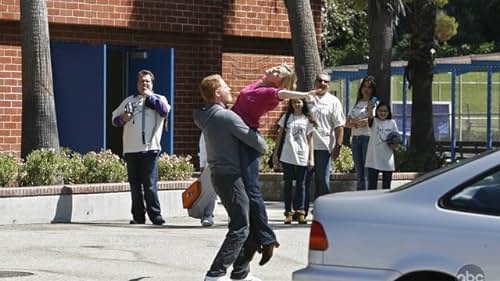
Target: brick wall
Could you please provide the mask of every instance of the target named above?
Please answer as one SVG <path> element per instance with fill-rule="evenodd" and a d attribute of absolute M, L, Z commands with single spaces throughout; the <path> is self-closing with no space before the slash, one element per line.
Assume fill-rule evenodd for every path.
<path fill-rule="evenodd" d="M 77 1 L 59 0 L 48 0 L 47 5 L 49 17 L 49 22 L 57 23 L 102 26 L 125 27 L 127 28 L 189 33 L 203 33 L 213 29 L 220 29 L 220 15 L 224 0 L 207 0 L 203 1 L 193 0 L 174 1 L 152 0 L 137 1 L 133 0 L 81 0 Z M 0 19 L 9 20 L 20 20 L 20 0 L 0 0 Z"/>
<path fill-rule="evenodd" d="M 15 24 L 11 23 L 2 23 L 2 32 L 0 32 L 0 151 L 7 151 L 16 152 L 19 156 L 21 138 L 22 100 L 22 94 L 21 51 L 19 40 L 18 30 Z"/>
<path fill-rule="evenodd" d="M 103 43 L 121 45 L 133 45 L 139 47 L 172 47 L 175 52 L 175 130 L 174 151 L 178 154 L 192 154 L 198 148 L 198 135 L 192 120 L 192 109 L 201 106 L 202 102 L 198 94 L 198 84 L 202 77 L 211 73 L 220 72 L 221 67 L 222 15 L 223 1 L 184 1 L 180 4 L 172 4 L 173 1 L 109 1 L 83 0 L 70 2 L 66 1 L 48 1 L 51 40 L 56 41 L 92 43 Z M 0 149 L 20 153 L 22 96 L 20 32 L 19 20 L 20 14 L 20 0 L 0 0 Z"/>
<path fill-rule="evenodd" d="M 86 26 L 74 26 L 70 28 L 64 25 L 51 25 L 51 39 L 57 41 L 95 43 L 103 43 L 121 45 L 134 45 L 142 47 L 173 47 L 175 52 L 175 132 L 174 151 L 179 154 L 191 154 L 197 149 L 198 139 L 195 126 L 192 121 L 192 109 L 200 107 L 202 103 L 198 93 L 198 84 L 202 77 L 211 73 L 220 72 L 221 67 L 220 42 L 215 41 L 217 37 L 179 36 L 175 34 L 155 32 L 146 33 L 113 28 L 98 28 Z M 21 69 L 21 50 L 19 42 L 5 42 L 4 37 L 9 34 L 4 33 L 0 38 L 0 146 L 3 151 L 13 151 L 19 154 L 20 150 L 22 94 Z M 16 37 L 12 33 L 10 37 Z"/>
<path fill-rule="evenodd" d="M 143 47 L 172 47 L 175 52 L 175 98 L 174 153 L 179 154 L 190 154 L 195 156 L 198 149 L 199 131 L 192 122 L 192 110 L 201 106 L 203 102 L 199 96 L 198 85 L 204 76 L 214 73 L 222 73 L 236 95 L 243 86 L 255 79 L 268 67 L 284 62 L 293 63 L 287 14 L 282 0 L 207 0 L 203 1 L 187 0 L 182 1 L 152 0 L 135 1 L 129 0 L 82 0 L 76 1 L 48 0 L 50 31 L 51 40 L 71 42 L 102 43 Z M 19 154 L 20 149 L 22 97 L 20 31 L 19 21 L 20 13 L 20 0 L 0 0 L 0 148 L 5 151 L 13 151 Z M 283 106 L 276 111 L 268 113 L 262 120 L 262 130 L 264 134 L 273 134 L 274 123 L 280 115 Z M 314 15 L 319 29 L 319 10 L 320 0 L 313 0 Z"/>
<path fill-rule="evenodd" d="M 233 35 L 251 37 L 262 37 L 285 38 L 290 38 L 288 19 L 286 8 L 283 0 L 236 0 L 227 2 L 228 9 L 225 9 L 224 18 L 224 33 L 227 35 Z"/>
<path fill-rule="evenodd" d="M 285 1 L 281 0 L 234 0 L 232 1 L 226 1 L 226 8 L 224 11 L 224 34 L 232 36 L 255 37 L 283 38 L 287 39 L 291 38 L 289 26 L 287 10 L 285 5 Z M 321 23 L 321 0 L 311 0 L 311 5 L 317 34 L 319 39 Z"/>

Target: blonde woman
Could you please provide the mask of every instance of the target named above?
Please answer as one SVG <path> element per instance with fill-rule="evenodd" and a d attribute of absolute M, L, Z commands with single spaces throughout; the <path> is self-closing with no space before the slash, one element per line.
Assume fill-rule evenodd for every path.
<path fill-rule="evenodd" d="M 296 80 L 296 76 L 292 68 L 286 64 L 282 64 L 268 69 L 265 72 L 259 79 L 253 82 L 241 90 L 237 100 L 232 108 L 233 111 L 238 114 L 251 129 L 257 131 L 259 127 L 259 120 L 261 116 L 277 107 L 280 101 L 287 98 L 292 99 L 309 99 L 316 94 L 316 90 L 305 92 L 293 91 Z M 250 261 L 257 250 L 262 250 L 262 258 L 259 264 L 263 265 L 272 257 L 274 248 L 279 246 L 276 235 L 268 223 L 268 219 L 262 195 L 260 190 L 258 177 L 259 175 L 259 161 L 260 153 L 247 145 L 241 143 L 240 148 L 240 160 L 243 180 L 250 202 L 250 214 L 251 222 L 250 235 L 245 246 L 245 260 Z"/>

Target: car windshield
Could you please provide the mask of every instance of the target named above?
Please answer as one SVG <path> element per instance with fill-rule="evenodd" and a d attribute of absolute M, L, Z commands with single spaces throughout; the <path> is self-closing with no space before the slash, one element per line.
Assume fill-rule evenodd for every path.
<path fill-rule="evenodd" d="M 454 169 L 461 166 L 495 152 L 499 150 L 494 149 L 483 153 L 473 157 L 461 160 L 459 162 L 451 164 L 448 165 L 435 170 L 424 174 L 418 177 L 414 180 L 406 184 L 400 186 L 396 188 L 390 190 L 390 192 L 398 192 L 405 189 L 410 188 L 415 185 L 422 182 L 453 169 Z"/>

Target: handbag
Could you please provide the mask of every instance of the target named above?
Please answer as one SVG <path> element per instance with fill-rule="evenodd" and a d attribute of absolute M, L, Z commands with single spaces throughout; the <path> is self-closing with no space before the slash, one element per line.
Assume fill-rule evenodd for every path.
<path fill-rule="evenodd" d="M 183 208 L 188 209 L 190 209 L 193 205 L 200 195 L 202 190 L 201 183 L 199 180 L 195 180 L 191 185 L 182 192 L 182 198 Z"/>
<path fill-rule="evenodd" d="M 269 158 L 267 163 L 272 170 L 274 168 L 273 157 L 273 156 L 275 152 L 276 151 L 278 159 L 282 158 L 281 157 L 282 152 L 286 134 L 287 127 L 287 123 L 289 118 L 291 114 L 291 112 L 287 112 L 285 116 L 284 125 L 284 127 L 280 138 L 278 143 L 273 150 L 273 151 Z"/>

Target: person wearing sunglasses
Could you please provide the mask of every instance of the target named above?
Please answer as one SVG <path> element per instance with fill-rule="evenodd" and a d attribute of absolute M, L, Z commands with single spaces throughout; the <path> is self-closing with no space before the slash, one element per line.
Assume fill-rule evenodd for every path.
<path fill-rule="evenodd" d="M 330 75 L 325 72 L 321 72 L 316 76 L 315 85 L 316 93 L 308 102 L 309 108 L 316 120 L 317 124 L 313 131 L 314 161 L 314 169 L 308 171 L 306 177 L 306 195 L 305 210 L 307 215 L 308 211 L 311 179 L 314 177 L 315 185 L 315 198 L 330 193 L 331 160 L 335 160 L 339 157 L 340 151 L 343 141 L 345 117 L 340 100 L 329 92 Z"/>

